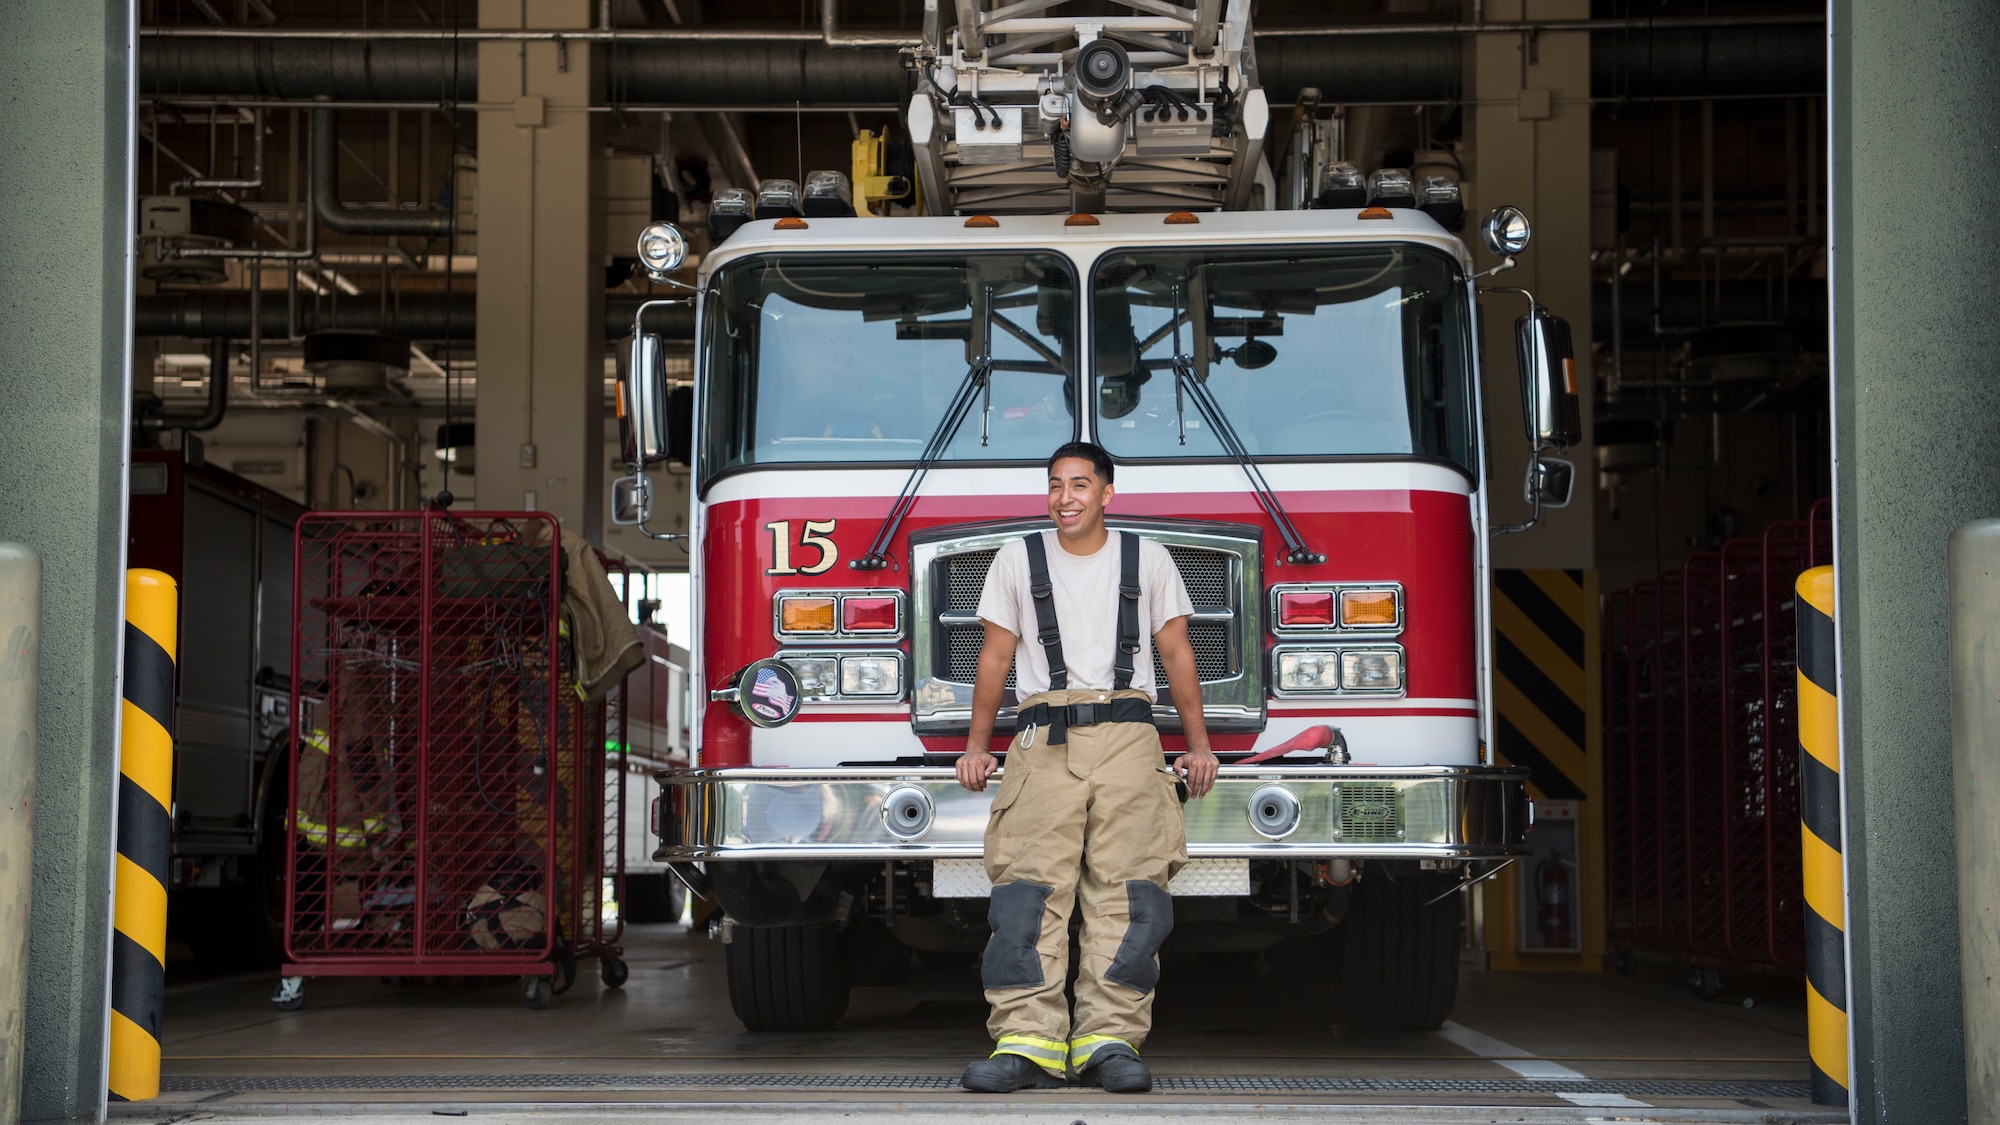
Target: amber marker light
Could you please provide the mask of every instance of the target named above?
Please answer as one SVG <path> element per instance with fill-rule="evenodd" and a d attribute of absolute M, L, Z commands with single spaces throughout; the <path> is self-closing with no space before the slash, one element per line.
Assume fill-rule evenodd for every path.
<path fill-rule="evenodd" d="M 1073 214 L 1066 218 L 1064 226 L 1068 227 L 1099 226 L 1099 220 L 1092 214 Z"/>
<path fill-rule="evenodd" d="M 778 219 L 775 223 L 774 230 L 799 230 L 808 229 L 809 224 L 802 218 L 793 216 Z"/>
<path fill-rule="evenodd" d="M 1187 211 L 1177 211 L 1167 215 L 1164 220 L 1164 225 L 1181 225 L 1198 224 L 1200 219 L 1194 214 Z"/>
<path fill-rule="evenodd" d="M 1394 627 L 1397 623 L 1397 596 L 1393 590 L 1347 590 L 1340 594 L 1340 623 L 1342 627 Z"/>
<path fill-rule="evenodd" d="M 788 634 L 836 633 L 836 600 L 831 597 L 788 597 L 779 599 L 779 630 Z"/>
<path fill-rule="evenodd" d="M 997 219 L 989 215 L 981 214 L 976 214 L 966 219 L 964 224 L 965 228 L 987 229 L 998 228 L 1000 224 Z"/>
<path fill-rule="evenodd" d="M 1374 206 L 1362 209 L 1358 214 L 1358 218 L 1363 220 L 1384 219 L 1392 219 L 1393 215 L 1389 208 Z"/>

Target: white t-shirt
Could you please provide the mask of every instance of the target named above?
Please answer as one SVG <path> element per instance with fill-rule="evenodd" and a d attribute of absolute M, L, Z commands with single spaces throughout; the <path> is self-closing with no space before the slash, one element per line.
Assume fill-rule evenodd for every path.
<path fill-rule="evenodd" d="M 1073 555 L 1061 546 L 1053 529 L 1042 531 L 1069 689 L 1109 690 L 1113 688 L 1119 602 L 1121 532 L 1112 531 L 1104 547 L 1089 556 Z M 977 617 L 1014 633 L 1018 639 L 1013 665 L 1020 699 L 1049 689 L 1050 677 L 1046 653 L 1039 640 L 1025 542 L 1018 538 L 1003 545 L 994 556 L 977 609 Z M 1140 542 L 1139 652 L 1134 656 L 1132 687 L 1158 699 L 1154 677 L 1153 634 L 1166 622 L 1194 611 L 1180 575 L 1165 547 L 1142 536 Z"/>

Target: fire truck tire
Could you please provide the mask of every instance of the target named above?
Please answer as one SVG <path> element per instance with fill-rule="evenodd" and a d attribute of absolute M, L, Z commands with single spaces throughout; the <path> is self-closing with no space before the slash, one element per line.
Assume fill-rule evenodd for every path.
<path fill-rule="evenodd" d="M 677 880 L 665 873 L 653 874 L 627 873 L 620 906 L 627 921 L 639 924 L 671 923 L 680 921 L 685 903 L 685 892 Z"/>
<path fill-rule="evenodd" d="M 849 999 L 849 979 L 839 932 L 832 926 L 794 926 L 759 928 L 736 926 L 726 950 L 727 972 L 732 1009 L 748 1031 L 785 1031 L 826 1030 L 846 1012 Z"/>
<path fill-rule="evenodd" d="M 1448 893 L 1453 881 L 1429 872 L 1401 871 L 1392 879 L 1385 870 L 1370 870 L 1356 887 L 1349 911 L 1338 932 L 1342 935 L 1339 989 L 1335 1001 L 1336 1016 L 1344 1028 L 1401 1031 L 1435 1030 L 1454 1007 L 1458 979 L 1459 895 Z"/>

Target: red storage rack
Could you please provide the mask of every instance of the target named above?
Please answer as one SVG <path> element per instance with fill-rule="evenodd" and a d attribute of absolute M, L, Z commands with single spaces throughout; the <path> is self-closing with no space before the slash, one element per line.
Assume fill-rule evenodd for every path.
<path fill-rule="evenodd" d="M 1775 523 L 1758 538 L 1733 540 L 1652 581 L 1608 596 L 1603 611 L 1608 880 L 1611 940 L 1618 949 L 1648 948 L 1681 954 L 1695 967 L 1750 966 L 1797 969 L 1803 966 L 1803 908 L 1799 818 L 1794 583 L 1801 572 L 1831 557 L 1830 509 L 1823 500 L 1803 520 Z M 1713 988 L 1714 976 L 1697 977 L 1705 991 Z"/>
<path fill-rule="evenodd" d="M 295 826 L 289 835 L 283 971 L 288 978 L 335 975 L 520 975 L 531 1006 L 539 1007 L 573 978 L 576 954 L 603 957 L 608 982 L 619 950 L 603 915 L 605 706 L 583 706 L 565 669 L 560 607 L 564 571 L 556 521 L 543 513 L 452 513 L 435 509 L 418 512 L 309 514 L 297 525 L 293 610 L 293 733 L 288 781 Z M 299 986 L 289 980 L 277 1000 L 296 1007 Z"/>

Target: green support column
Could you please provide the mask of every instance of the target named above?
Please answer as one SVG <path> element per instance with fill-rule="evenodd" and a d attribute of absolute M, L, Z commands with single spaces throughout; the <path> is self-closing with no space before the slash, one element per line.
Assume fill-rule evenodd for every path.
<path fill-rule="evenodd" d="M 0 269 L 0 497 L 0 540 L 28 544 L 42 556 L 44 583 L 32 905 L 25 1021 L 24 1120 L 95 1117 L 102 1107 L 112 793 L 120 700 L 117 679 L 121 619 L 130 293 L 132 94 L 129 78 L 132 13 L 129 4 L 9 3 L 0 5 L 0 239 L 7 267 Z"/>
<path fill-rule="evenodd" d="M 1991 156 L 2000 146 L 2000 72 L 1991 65 L 1991 45 L 2000 39 L 2000 6 L 1956 0 L 1833 0 L 1832 173 L 1837 576 L 1842 752 L 1846 783 L 1853 1093 L 1858 1122 L 1956 1122 L 1965 1121 L 1947 633 L 1946 550 L 1952 531 L 1975 518 L 2000 515 L 2000 321 L 1992 302 L 2000 287 L 2000 185 Z"/>

